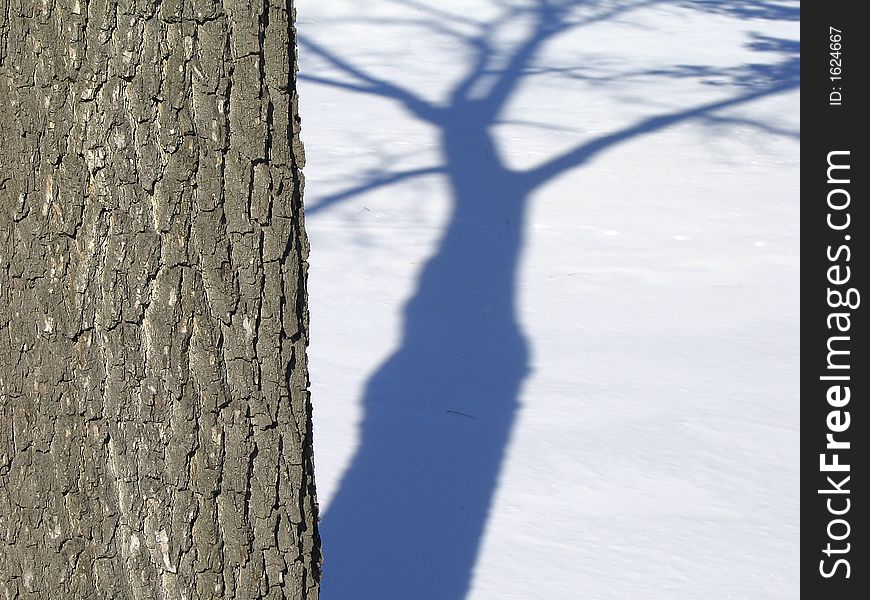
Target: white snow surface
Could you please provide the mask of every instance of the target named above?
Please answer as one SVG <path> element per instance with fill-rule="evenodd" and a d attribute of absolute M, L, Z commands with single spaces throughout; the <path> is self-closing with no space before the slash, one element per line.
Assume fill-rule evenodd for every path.
<path fill-rule="evenodd" d="M 311 377 L 318 493 L 323 520 L 323 600 L 735 599 L 770 600 L 798 598 L 799 135 L 798 2 L 768 0 L 594 2 L 526 0 L 398 1 L 298 0 L 299 90 L 306 159 L 306 225 L 310 238 Z M 527 193 L 519 224 L 500 212 L 514 180 L 486 181 L 487 170 L 449 156 L 447 127 L 456 140 L 479 130 L 492 135 L 492 152 L 510 172 L 527 174 L 561 154 L 568 157 Z M 481 238 L 445 239 L 451 219 L 464 218 L 452 177 L 463 178 L 494 223 L 481 221 Z M 407 305 L 416 294 L 426 295 L 423 269 L 440 256 L 458 273 L 456 286 L 422 308 Z M 507 257 L 504 278 L 484 254 L 502 225 L 518 229 L 516 267 Z M 518 382 L 516 392 L 479 390 L 496 367 Z M 431 339 L 430 354 L 409 358 L 408 341 L 421 334 Z M 410 443 L 453 436 L 459 441 L 431 453 Z M 451 111 L 441 122 L 425 121 L 413 105 Z M 483 68 L 461 98 L 456 88 L 481 63 Z M 430 169 L 386 184 L 392 173 Z M 371 509 L 380 498 L 402 514 Z M 521 338 L 528 353 L 501 348 Z M 571 149 L 584 145 L 588 156 L 571 161 Z M 474 158 L 479 139 L 468 138 L 468 157 Z M 496 106 L 495 115 L 472 112 L 478 106 Z M 376 456 L 402 455 L 379 467 Z M 510 88 L 497 102 L 495 88 L 502 83 Z M 354 476 L 355 461 L 374 461 Z M 480 335 L 492 335 L 493 345 L 476 344 Z"/>

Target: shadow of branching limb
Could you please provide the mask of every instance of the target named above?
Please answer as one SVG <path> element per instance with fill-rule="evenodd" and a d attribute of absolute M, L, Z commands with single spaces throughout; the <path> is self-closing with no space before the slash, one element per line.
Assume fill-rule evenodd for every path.
<path fill-rule="evenodd" d="M 795 2 L 642 0 L 630 1 L 491 0 L 487 19 L 411 0 L 392 0 L 405 11 L 391 19 L 360 17 L 373 31 L 370 39 L 376 44 L 378 27 L 405 27 L 415 35 L 442 35 L 465 50 L 464 71 L 438 100 L 428 99 L 400 80 L 381 77 L 318 40 L 303 37 L 300 43 L 305 62 L 318 65 L 299 74 L 306 82 L 391 101 L 436 130 L 441 155 L 438 163 L 405 170 L 388 168 L 350 175 L 348 188 L 319 199 L 306 209 L 310 216 L 359 195 L 426 176 L 443 177 L 450 192 L 451 212 L 437 249 L 421 271 L 415 293 L 404 308 L 402 344 L 368 379 L 362 400 L 364 411 L 360 446 L 324 516 L 325 563 L 324 598 L 456 600 L 465 599 L 517 408 L 520 389 L 530 369 L 528 343 L 516 313 L 516 275 L 532 193 L 564 173 L 585 166 L 607 150 L 686 122 L 759 128 L 770 135 L 798 135 L 729 111 L 799 86 L 799 47 L 797 42 L 759 36 L 748 39 L 748 48 L 758 53 L 759 62 L 728 67 L 685 64 L 650 70 L 621 71 L 578 58 L 575 65 L 551 65 L 542 58 L 544 49 L 558 38 L 651 9 L 694 9 L 713 12 L 718 18 L 792 20 Z M 695 85 L 715 85 L 721 93 L 706 100 L 673 107 L 640 111 L 644 116 L 615 130 L 578 139 L 575 146 L 530 168 L 516 169 L 506 164 L 492 131 L 496 125 L 511 121 L 505 110 L 521 85 L 532 85 L 542 75 L 566 77 L 589 87 L 638 78 L 684 79 Z M 505 36 L 506 29 L 525 26 L 522 36 Z"/>

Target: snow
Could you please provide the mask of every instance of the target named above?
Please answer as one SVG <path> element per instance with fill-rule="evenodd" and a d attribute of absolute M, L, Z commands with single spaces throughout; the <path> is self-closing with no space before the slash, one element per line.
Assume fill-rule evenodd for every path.
<path fill-rule="evenodd" d="M 798 456 L 799 174 L 798 2 L 770 0 L 573 1 L 489 0 L 395 1 L 299 0 L 300 98 L 306 156 L 306 224 L 310 237 L 311 372 L 317 471 L 324 549 L 323 599 L 491 600 L 543 598 L 626 599 L 790 599 L 798 596 Z M 541 43 L 520 70 L 511 62 L 545 12 L 561 30 L 538 30 Z M 528 178 L 487 179 L 493 154 L 515 173 L 540 173 L 527 197 L 515 191 Z M 459 104 L 455 92 L 483 46 L 490 61 Z M 500 72 L 513 83 L 492 119 L 487 113 Z M 413 106 L 441 109 L 441 122 L 427 121 Z M 490 153 L 480 154 L 482 130 L 496 141 Z"/>

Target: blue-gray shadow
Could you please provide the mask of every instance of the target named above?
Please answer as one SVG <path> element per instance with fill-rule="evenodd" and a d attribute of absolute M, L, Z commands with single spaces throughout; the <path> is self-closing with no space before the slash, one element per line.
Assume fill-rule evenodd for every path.
<path fill-rule="evenodd" d="M 491 132 L 501 113 L 546 41 L 578 24 L 566 20 L 572 9 L 583 2 L 535 2 L 522 6 L 523 16 L 534 20 L 530 35 L 513 49 L 497 72 L 491 66 L 507 49 L 493 46 L 491 31 L 469 41 L 477 51 L 468 75 L 454 88 L 446 105 L 432 105 L 396 83 L 379 79 L 310 40 L 302 45 L 343 74 L 341 80 L 303 74 L 310 81 L 395 100 L 418 118 L 436 126 L 441 135 L 442 165 L 405 172 L 372 174 L 368 181 L 315 203 L 308 211 L 311 215 L 349 197 L 421 175 L 442 174 L 449 183 L 453 208 L 437 249 L 420 273 L 415 293 L 403 310 L 403 334 L 399 348 L 372 374 L 364 390 L 360 445 L 322 521 L 325 561 L 321 596 L 327 600 L 462 600 L 466 596 L 519 404 L 520 389 L 530 370 L 529 342 L 517 316 L 517 272 L 530 197 L 538 187 L 567 171 L 580 167 L 611 147 L 688 120 L 723 119 L 716 112 L 799 87 L 799 46 L 790 41 L 756 37 L 757 50 L 777 54 L 782 60 L 748 65 L 716 74 L 728 77 L 733 93 L 725 99 L 691 106 L 643 119 L 626 128 L 578 143 L 576 147 L 527 171 L 512 170 L 502 161 Z M 708 67 L 680 66 L 655 73 L 665 77 L 689 77 Z M 436 9 L 420 8 L 433 19 L 440 15 Z M 603 19 L 620 12 L 602 9 Z M 487 92 L 477 95 L 483 83 Z"/>

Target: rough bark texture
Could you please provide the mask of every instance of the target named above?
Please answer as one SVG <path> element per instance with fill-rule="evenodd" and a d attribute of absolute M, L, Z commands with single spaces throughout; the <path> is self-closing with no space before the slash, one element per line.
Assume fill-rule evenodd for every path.
<path fill-rule="evenodd" d="M 320 564 L 305 346 L 308 340 L 305 277 L 307 248 L 301 208 L 302 164 L 295 90 L 295 37 L 291 0 L 0 0 L 0 439 L 0 598 L 78 599 L 317 598 Z"/>

